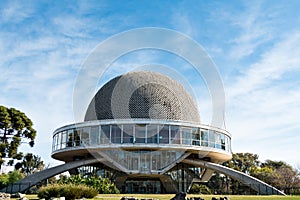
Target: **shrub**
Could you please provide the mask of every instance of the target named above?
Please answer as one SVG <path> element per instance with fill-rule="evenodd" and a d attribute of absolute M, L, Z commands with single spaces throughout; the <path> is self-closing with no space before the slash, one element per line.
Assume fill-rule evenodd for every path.
<path fill-rule="evenodd" d="M 40 188 L 38 192 L 38 197 L 41 198 L 49 199 L 52 197 L 64 197 L 67 199 L 74 199 L 87 198 L 91 198 L 95 197 L 98 193 L 97 190 L 91 187 L 84 185 L 64 184 L 53 184 L 51 185 L 45 186 Z"/>
<path fill-rule="evenodd" d="M 83 184 L 94 188 L 101 194 L 118 194 L 120 193 L 115 184 L 110 181 L 109 179 L 105 178 L 92 176 L 90 177 L 84 178 L 80 175 L 71 175 L 70 177 L 61 179 L 57 182 L 64 184 L 69 184 L 71 183 L 76 185 L 81 184 Z"/>
<path fill-rule="evenodd" d="M 205 185 L 193 184 L 192 188 L 190 189 L 189 193 L 194 194 L 211 194 L 211 190 Z"/>

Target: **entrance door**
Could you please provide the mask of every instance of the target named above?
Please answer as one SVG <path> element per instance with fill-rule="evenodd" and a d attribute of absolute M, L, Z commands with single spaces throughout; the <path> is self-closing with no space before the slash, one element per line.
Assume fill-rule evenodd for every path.
<path fill-rule="evenodd" d="M 160 194 L 161 192 L 161 184 L 159 180 L 127 180 L 125 184 L 125 192 L 131 194 Z"/>

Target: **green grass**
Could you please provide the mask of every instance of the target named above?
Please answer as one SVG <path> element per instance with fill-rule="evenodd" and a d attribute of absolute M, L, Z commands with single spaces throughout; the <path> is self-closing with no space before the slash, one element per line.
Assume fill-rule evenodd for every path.
<path fill-rule="evenodd" d="M 153 194 L 100 194 L 93 200 L 119 200 L 124 196 L 130 196 L 140 198 L 138 199 L 145 198 L 153 198 L 161 200 L 169 200 L 176 195 L 172 194 L 159 194 L 161 195 Z M 225 196 L 229 196 L 231 200 L 300 200 L 300 196 L 257 196 L 231 195 L 227 195 Z M 187 197 L 192 197 L 199 196 L 205 199 L 206 200 L 211 200 L 212 197 L 224 197 L 225 195 L 197 195 L 188 194 Z M 26 195 L 27 198 L 32 200 L 34 199 L 38 199 L 37 195 Z"/>

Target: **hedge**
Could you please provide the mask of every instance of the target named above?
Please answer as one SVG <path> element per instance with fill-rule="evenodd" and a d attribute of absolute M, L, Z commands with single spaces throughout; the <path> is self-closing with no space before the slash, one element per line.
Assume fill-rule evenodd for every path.
<path fill-rule="evenodd" d="M 73 199 L 88 198 L 92 198 L 96 196 L 97 196 L 98 192 L 97 190 L 91 187 L 84 185 L 64 184 L 52 184 L 50 185 L 41 187 L 38 191 L 38 197 L 40 198 L 49 199 L 52 197 L 64 197 L 67 199 Z"/>

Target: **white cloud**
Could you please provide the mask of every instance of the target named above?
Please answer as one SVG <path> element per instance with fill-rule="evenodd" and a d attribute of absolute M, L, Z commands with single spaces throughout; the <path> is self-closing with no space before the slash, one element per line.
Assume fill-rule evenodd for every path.
<path fill-rule="evenodd" d="M 262 2 L 248 2 L 250 3 L 244 2 L 244 4 L 239 6 L 243 7 L 239 10 L 218 10 L 218 12 L 213 14 L 213 16 L 221 19 L 228 26 L 230 26 L 230 29 L 225 28 L 225 31 L 231 30 L 230 34 L 227 39 L 228 49 L 223 52 L 228 52 L 228 56 L 232 59 L 238 61 L 246 57 L 257 53 L 258 48 L 274 39 L 277 33 L 274 33 L 274 29 L 273 27 L 276 22 L 276 9 L 272 10 L 272 13 L 265 10 Z M 215 20 L 215 18 L 212 19 Z"/>
<path fill-rule="evenodd" d="M 175 29 L 177 29 L 183 33 L 189 35 L 187 36 L 193 37 L 197 35 L 196 33 L 196 29 L 195 28 L 191 23 L 190 17 L 185 13 L 181 12 L 177 10 L 175 11 L 172 17 L 172 24 L 174 25 Z"/>
<path fill-rule="evenodd" d="M 4 23 L 8 23 L 12 22 L 14 23 L 18 23 L 29 17 L 33 12 L 33 9 L 32 9 L 30 4 L 28 3 L 21 4 L 21 2 L 19 1 L 8 1 L 10 2 L 5 5 L 4 5 L 2 10 L 0 10 L 0 18 L 3 24 Z"/>
<path fill-rule="evenodd" d="M 300 32 L 295 33 L 291 33 L 285 38 L 280 42 L 279 42 L 269 51 L 263 54 L 261 60 L 253 64 L 246 70 L 242 76 L 237 79 L 233 86 L 230 90 L 229 97 L 248 93 L 263 86 L 267 86 L 268 84 L 272 84 L 272 81 L 278 80 L 282 79 L 285 73 L 291 72 L 295 71 L 299 73 L 300 67 L 300 58 L 297 53 L 300 52 Z"/>
<path fill-rule="evenodd" d="M 234 142 L 233 145 L 236 151 L 244 151 L 246 150 L 260 154 L 264 159 L 271 158 L 281 158 L 290 162 L 295 161 L 300 163 L 300 160 L 295 157 L 296 152 L 300 152 L 300 147 L 298 144 L 300 126 L 298 120 L 300 117 L 300 91 L 298 78 L 300 74 L 300 59 L 298 55 L 300 51 L 300 32 L 290 33 L 290 34 L 273 46 L 273 48 L 263 54 L 260 60 L 254 63 L 239 76 L 235 79 L 230 79 L 231 83 L 227 84 L 228 109 L 227 122 L 229 130 L 233 133 Z"/>
<path fill-rule="evenodd" d="M 20 150 L 32 152 L 42 156 L 46 163 L 52 163 L 50 156 L 52 139 L 52 132 L 60 126 L 73 122 L 72 99 L 74 83 L 80 65 L 88 54 L 91 48 L 95 45 L 93 41 L 77 39 L 76 40 L 64 37 L 56 34 L 38 35 L 37 37 L 21 39 L 19 35 L 12 34 L 7 29 L 0 32 L 1 36 L 0 61 L 1 74 L 0 78 L 1 92 L 0 100 L 1 104 L 10 107 L 14 107 L 26 113 L 33 122 L 37 133 L 36 144 L 34 148 L 29 148 L 25 144 Z"/>
<path fill-rule="evenodd" d="M 239 71 L 237 76 L 227 73 L 231 77 L 224 77 L 227 99 L 227 115 L 226 122 L 228 130 L 233 134 L 233 147 L 235 151 L 248 151 L 261 154 L 263 158 L 279 158 L 289 160 L 295 160 L 294 152 L 300 150 L 297 142 L 300 138 L 297 134 L 300 128 L 298 124 L 300 109 L 299 67 L 300 33 L 284 30 L 280 33 L 274 32 L 277 16 L 276 10 L 266 11 L 266 4 L 257 2 L 239 6 L 242 10 L 237 9 L 232 5 L 220 3 L 214 3 L 202 10 L 194 7 L 187 12 L 191 5 L 182 3 L 174 10 L 171 23 L 168 19 L 163 19 L 158 23 L 148 20 L 143 22 L 143 15 L 135 16 L 133 9 L 128 13 L 114 10 L 112 5 L 103 3 L 95 5 L 78 2 L 79 6 L 74 4 L 71 11 L 63 12 L 59 9 L 42 7 L 47 10 L 41 17 L 39 12 L 27 2 L 23 5 L 19 2 L 14 1 L 3 6 L 0 14 L 1 24 L 5 24 L 9 28 L 0 30 L 0 64 L 1 72 L 0 81 L 1 91 L 0 102 L 6 106 L 18 108 L 26 113 L 33 121 L 38 132 L 37 144 L 35 148 L 31 150 L 43 156 L 45 160 L 50 161 L 52 131 L 59 126 L 73 122 L 72 100 L 74 84 L 80 65 L 98 42 L 110 35 L 129 28 L 147 25 L 155 26 L 163 24 L 168 28 L 174 28 L 196 39 L 201 38 L 200 43 L 205 43 L 208 49 L 219 56 L 222 61 L 234 60 L 227 66 L 233 63 L 235 66 L 244 59 L 254 55 L 255 61 L 249 59 L 252 64 L 243 66 L 244 71 Z M 167 65 L 170 59 L 165 56 L 164 60 L 156 55 L 148 52 L 134 55 L 128 59 L 121 59 L 115 62 L 106 74 L 108 78 L 129 71 L 134 67 L 153 62 Z M 199 98 L 200 111 L 201 117 L 206 123 L 210 123 L 211 103 L 208 91 L 203 92 L 204 86 L 199 86 L 190 70 L 190 66 L 178 60 L 173 59 L 170 63 L 183 74 L 188 75 Z M 206 15 L 207 13 L 213 15 L 208 20 Z M 160 15 L 154 10 L 153 15 Z M 32 17 L 28 23 L 23 22 Z M 281 20 L 287 20 L 284 15 Z"/>

